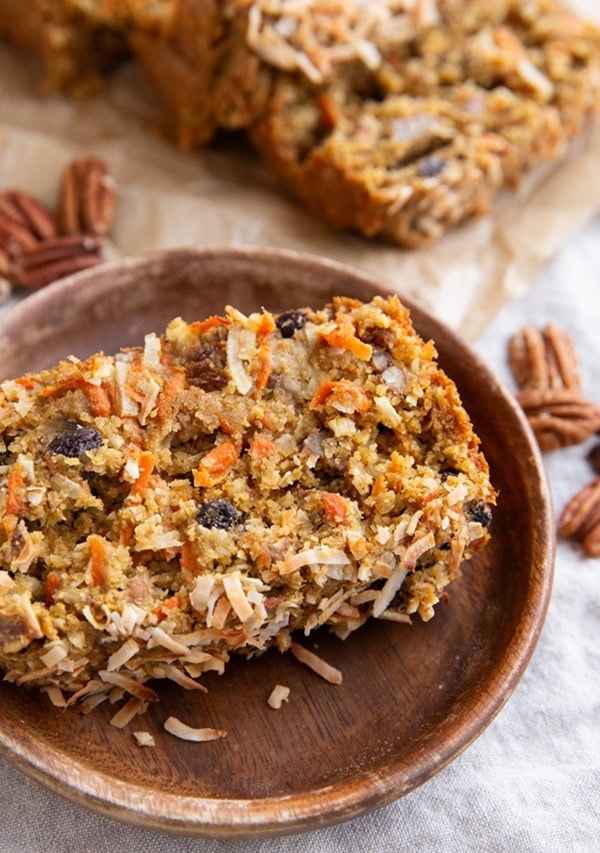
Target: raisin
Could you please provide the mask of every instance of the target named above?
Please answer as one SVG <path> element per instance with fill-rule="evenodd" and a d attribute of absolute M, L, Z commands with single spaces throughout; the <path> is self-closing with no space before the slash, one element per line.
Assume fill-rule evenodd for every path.
<path fill-rule="evenodd" d="M 295 310 L 296 311 L 288 311 L 281 314 L 276 318 L 276 325 L 280 332 L 282 338 L 290 338 L 294 336 L 295 332 L 300 330 L 306 325 L 308 318 L 304 312 Z"/>
<path fill-rule="evenodd" d="M 186 375 L 189 383 L 206 391 L 220 390 L 228 383 L 228 376 L 225 369 L 226 363 L 226 356 L 223 342 L 216 341 L 210 344 L 200 347 L 194 354 L 186 368 Z"/>
<path fill-rule="evenodd" d="M 207 501 L 201 505 L 197 514 L 197 520 L 200 525 L 210 529 L 214 528 L 224 530 L 228 530 L 240 521 L 242 517 L 241 513 L 227 500 L 219 499 Z"/>
<path fill-rule="evenodd" d="M 450 476 L 456 476 L 461 473 L 459 470 L 452 468 L 441 470 L 440 475 L 440 479 L 442 483 L 445 483 Z"/>
<path fill-rule="evenodd" d="M 474 500 L 469 502 L 465 506 L 465 514 L 470 521 L 479 523 L 484 527 L 489 527 L 492 520 L 492 511 L 489 505 L 482 501 Z"/>
<path fill-rule="evenodd" d="M 189 383 L 205 391 L 219 390 L 229 383 L 227 375 L 223 370 L 217 368 L 209 361 L 202 361 L 187 367 L 186 374 Z"/>
<path fill-rule="evenodd" d="M 420 165 L 418 169 L 418 176 L 424 178 L 432 178 L 438 176 L 444 169 L 446 165 L 446 161 L 440 158 L 435 157 L 431 157 Z"/>
<path fill-rule="evenodd" d="M 78 457 L 85 452 L 99 447 L 103 444 L 103 439 L 100 433 L 93 428 L 87 427 L 75 427 L 75 428 L 67 430 L 55 437 L 48 447 L 48 450 L 52 453 L 70 457 Z"/>

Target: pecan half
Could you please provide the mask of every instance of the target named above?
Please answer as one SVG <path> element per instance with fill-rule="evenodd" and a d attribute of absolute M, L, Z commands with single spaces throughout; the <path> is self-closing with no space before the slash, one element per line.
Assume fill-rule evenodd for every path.
<path fill-rule="evenodd" d="M 0 249 L 10 257 L 15 258 L 19 256 L 25 251 L 34 248 L 38 242 L 37 238 L 33 235 L 27 226 L 21 224 L 10 218 L 4 213 L 0 211 Z"/>
<path fill-rule="evenodd" d="M 587 555 L 593 557 L 600 556 L 600 479 L 596 479 L 573 497 L 565 507 L 559 521 L 559 531 L 561 535 L 579 542 Z"/>
<path fill-rule="evenodd" d="M 60 230 L 64 234 L 75 234 L 86 233 L 95 236 L 102 236 L 108 233 L 112 225 L 116 206 L 116 194 L 115 183 L 105 162 L 99 158 L 85 155 L 72 161 L 64 172 L 59 197 L 58 218 Z"/>
<path fill-rule="evenodd" d="M 47 207 L 40 201 L 28 193 L 20 190 L 8 190 L 0 193 L 0 214 L 5 222 L 10 221 L 15 225 L 28 231 L 33 238 L 40 240 L 56 236 L 57 230 L 55 218 Z"/>
<path fill-rule="evenodd" d="M 561 388 L 531 388 L 520 391 L 515 397 L 523 409 L 536 436 L 540 448 L 545 451 L 568 446 L 585 441 L 600 428 L 600 407 L 582 396 L 577 390 Z"/>
<path fill-rule="evenodd" d="M 38 289 L 56 280 L 101 262 L 101 240 L 87 235 L 71 235 L 60 237 L 55 237 L 38 243 L 36 247 L 26 252 L 13 264 L 11 276 L 15 282 L 29 289 Z"/>
<path fill-rule="evenodd" d="M 542 332 L 530 325 L 526 326 L 510 338 L 508 349 L 508 361 L 516 382 L 523 389 L 541 389 L 556 388 L 579 389 L 581 380 L 578 359 L 574 342 L 568 333 L 555 324 L 548 324 Z"/>

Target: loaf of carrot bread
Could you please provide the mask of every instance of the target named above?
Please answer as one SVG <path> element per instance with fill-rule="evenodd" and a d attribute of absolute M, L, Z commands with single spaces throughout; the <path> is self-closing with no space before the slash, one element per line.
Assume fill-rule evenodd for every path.
<path fill-rule="evenodd" d="M 221 670 L 232 651 L 253 655 L 275 644 L 282 652 L 290 646 L 292 633 L 330 626 L 342 639 L 372 616 L 406 622 L 415 613 L 428 621 L 447 584 L 458 575 L 460 564 L 486 543 L 495 496 L 484 457 L 454 384 L 436 364 L 434 345 L 418 337 L 402 304 L 396 297 L 366 303 L 340 298 L 323 310 L 292 310 L 275 317 L 266 311 L 246 316 L 234 309 L 199 322 L 172 321 L 163 336 L 147 335 L 144 346 L 80 361 L 72 358 L 47 371 L 2 383 L 0 394 L 0 666 L 9 682 L 43 687 L 59 705 L 84 700 L 89 708 L 116 691 L 131 695 L 140 707 L 157 696 L 145 682 L 165 677 L 191 689 L 205 670 Z"/>
<path fill-rule="evenodd" d="M 301 0 L 155 0 L 35 0 L 30 15 L 17 0 L 0 0 L 0 31 L 44 54 L 50 88 L 87 91 L 130 49 L 137 57 L 172 113 L 174 137 L 183 148 L 208 143 L 219 129 L 247 131 L 273 173 L 317 214 L 333 225 L 372 237 L 380 235 L 406 247 L 429 245 L 458 223 L 487 211 L 501 188 L 514 185 L 533 165 L 558 158 L 600 102 L 600 31 L 555 0 Z"/>
<path fill-rule="evenodd" d="M 315 212 L 336 226 L 356 230 L 369 237 L 381 234 L 406 247 L 424 246 L 437 240 L 452 226 L 488 210 L 501 187 L 514 185 L 529 167 L 559 157 L 600 101 L 600 31 L 549 0 L 515 1 L 503 4 L 475 3 L 470 15 L 455 15 L 401 49 L 386 55 L 363 93 L 343 79 L 314 91 L 280 79 L 265 111 L 251 129 L 251 138 L 273 172 Z M 474 13 L 494 6 L 490 22 Z M 440 2 L 442 14 L 449 8 Z"/>

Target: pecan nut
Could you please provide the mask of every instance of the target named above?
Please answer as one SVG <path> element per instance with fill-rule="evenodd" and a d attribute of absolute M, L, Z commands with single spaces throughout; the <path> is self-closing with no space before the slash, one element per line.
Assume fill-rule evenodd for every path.
<path fill-rule="evenodd" d="M 6 253 L 9 257 L 14 258 L 18 257 L 25 251 L 35 248 L 38 242 L 37 238 L 32 234 L 28 227 L 15 221 L 4 213 L 0 211 L 0 249 Z"/>
<path fill-rule="evenodd" d="M 523 409 L 540 447 L 544 451 L 570 446 L 584 441 L 600 429 L 600 407 L 583 397 L 578 390 L 562 388 L 531 388 L 520 391 L 515 397 Z"/>
<path fill-rule="evenodd" d="M 581 383 L 579 363 L 574 342 L 568 333 L 554 324 L 549 324 L 541 332 L 529 324 L 511 337 L 508 347 L 508 361 L 516 382 L 523 389 L 537 389 L 562 388 L 579 390 Z"/>
<path fill-rule="evenodd" d="M 594 557 L 600 556 L 600 478 L 594 481 L 577 493 L 569 502 L 563 510 L 559 523 L 559 532 L 563 537 L 572 539 L 580 543 L 586 555 Z"/>
<path fill-rule="evenodd" d="M 108 233 L 112 225 L 116 207 L 116 194 L 115 183 L 105 162 L 99 158 L 86 156 L 75 159 L 70 163 L 63 176 L 59 197 L 58 218 L 61 234 L 90 234 L 94 236 L 102 236 Z"/>
<path fill-rule="evenodd" d="M 40 201 L 28 193 L 20 190 L 8 190 L 0 193 L 0 213 L 5 225 L 9 222 L 18 228 L 26 230 L 35 240 L 41 240 L 56 236 L 57 230 L 55 218 L 48 208 Z"/>
<path fill-rule="evenodd" d="M 38 243 L 36 247 L 24 253 L 19 260 L 14 263 L 12 269 L 12 279 L 17 283 L 29 289 L 37 289 L 45 286 L 58 279 L 95 265 L 101 262 L 101 240 L 87 235 L 70 235 L 61 237 L 55 237 Z"/>

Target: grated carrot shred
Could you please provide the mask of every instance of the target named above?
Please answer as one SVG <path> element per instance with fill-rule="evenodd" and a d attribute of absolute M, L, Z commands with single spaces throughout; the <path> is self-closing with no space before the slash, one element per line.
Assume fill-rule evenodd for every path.
<path fill-rule="evenodd" d="M 95 417 L 109 417 L 112 412 L 111 400 L 108 391 L 101 385 L 96 385 L 83 381 L 81 383 L 81 389 L 85 395 L 89 403 L 91 412 Z"/>
<path fill-rule="evenodd" d="M 231 441 L 226 441 L 212 449 L 201 459 L 197 469 L 194 473 L 194 485 L 197 487 L 210 488 L 223 480 L 236 463 L 240 455 L 241 450 L 240 446 Z"/>
<path fill-rule="evenodd" d="M 96 534 L 91 534 L 88 539 L 90 547 L 90 566 L 93 586 L 100 586 L 104 585 L 106 578 L 106 570 L 108 566 L 106 548 L 103 538 Z"/>
<path fill-rule="evenodd" d="M 221 414 L 219 417 L 219 425 L 222 430 L 227 434 L 231 436 L 235 434 L 236 430 L 234 426 Z"/>
<path fill-rule="evenodd" d="M 138 462 L 140 473 L 138 477 L 132 486 L 130 493 L 130 497 L 141 497 L 142 493 L 149 485 L 155 462 L 154 454 L 150 451 L 142 451 L 138 458 Z"/>
<path fill-rule="evenodd" d="M 24 511 L 24 505 L 21 496 L 23 485 L 23 477 L 20 465 L 16 464 L 9 475 L 7 485 L 6 514 L 20 516 Z"/>
<path fill-rule="evenodd" d="M 185 375 L 183 370 L 177 370 L 170 378 L 165 385 L 159 395 L 157 402 L 157 421 L 161 423 L 166 420 L 171 411 L 173 402 L 176 397 L 183 388 L 185 381 Z"/>
<path fill-rule="evenodd" d="M 375 480 L 372 489 L 371 493 L 371 497 L 376 497 L 383 493 L 385 489 L 385 479 L 383 475 L 379 475 Z"/>
<path fill-rule="evenodd" d="M 262 435 L 258 434 L 253 436 L 249 451 L 250 457 L 253 461 L 259 461 L 272 455 L 275 449 L 274 444 L 269 439 Z"/>
<path fill-rule="evenodd" d="M 48 386 L 40 391 L 39 396 L 44 398 L 56 396 L 71 390 L 81 390 L 86 397 L 90 406 L 91 413 L 95 416 L 109 417 L 112 412 L 112 406 L 110 396 L 107 390 L 101 385 L 96 385 L 80 377 L 72 377 L 59 384 Z"/>
<path fill-rule="evenodd" d="M 267 384 L 272 368 L 272 356 L 270 342 L 266 340 L 259 345 L 258 354 L 258 371 L 255 380 L 253 396 L 256 398 Z"/>
<path fill-rule="evenodd" d="M 54 572 L 50 572 L 46 578 L 45 591 L 45 605 L 47 608 L 51 607 L 54 602 L 54 598 L 59 582 L 59 576 Z"/>
<path fill-rule="evenodd" d="M 329 520 L 338 525 L 347 526 L 350 522 L 347 504 L 343 498 L 336 494 L 328 492 L 322 492 L 320 496 L 325 514 Z"/>
<path fill-rule="evenodd" d="M 354 327 L 350 319 L 343 315 L 336 322 L 335 327 L 330 331 L 323 334 L 323 337 L 330 346 L 350 351 L 354 355 L 361 360 L 369 360 L 372 355 L 372 346 L 359 339 L 356 335 Z"/>
<path fill-rule="evenodd" d="M 32 379 L 28 376 L 24 376 L 15 380 L 16 384 L 23 388 L 27 390 L 32 390 L 34 387 L 34 383 Z"/>
<path fill-rule="evenodd" d="M 120 534 L 120 542 L 123 546 L 127 547 L 131 541 L 134 535 L 135 527 L 132 522 L 127 522 L 123 527 Z"/>
<path fill-rule="evenodd" d="M 309 407 L 312 410 L 323 404 L 330 396 L 338 397 L 339 400 L 345 396 L 353 401 L 358 412 L 365 412 L 370 407 L 371 403 L 365 392 L 358 386 L 347 380 L 342 380 L 338 381 L 330 381 L 326 382 L 318 388 L 310 402 Z"/>
<path fill-rule="evenodd" d="M 182 572 L 186 580 L 197 576 L 201 571 L 201 567 L 195 555 L 190 542 L 185 538 L 181 547 L 180 563 L 181 563 Z"/>
<path fill-rule="evenodd" d="M 266 385 L 270 376 L 272 367 L 272 357 L 270 337 L 275 328 L 275 323 L 272 315 L 268 312 L 264 312 L 256 332 L 258 348 L 257 356 L 258 360 L 258 370 L 255 378 L 254 389 L 254 397 L 258 396 Z"/>
<path fill-rule="evenodd" d="M 204 334 L 211 329 L 217 326 L 222 325 L 228 327 L 232 326 L 232 322 L 229 318 L 217 315 L 213 315 L 202 321 L 197 321 L 190 324 L 190 329 L 199 336 Z"/>
<path fill-rule="evenodd" d="M 174 610 L 180 607 L 181 603 L 179 596 L 175 594 L 166 599 L 157 606 L 152 612 L 160 619 L 166 618 L 169 614 L 169 612 Z"/>

